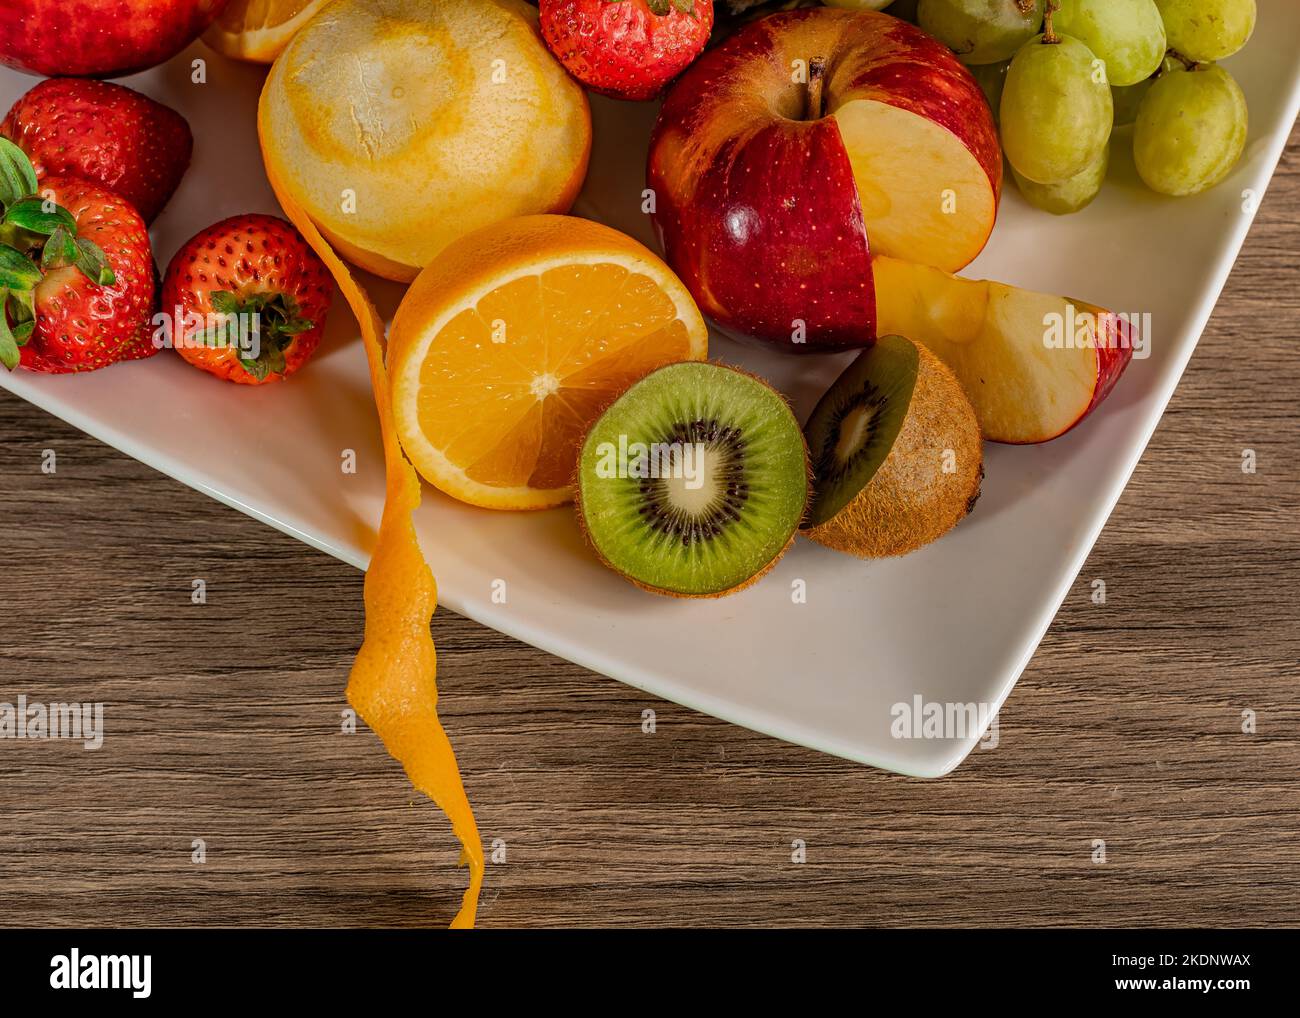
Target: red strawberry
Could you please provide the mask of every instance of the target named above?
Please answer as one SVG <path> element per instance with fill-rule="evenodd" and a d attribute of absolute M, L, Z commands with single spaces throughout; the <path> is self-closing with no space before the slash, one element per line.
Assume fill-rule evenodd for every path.
<path fill-rule="evenodd" d="M 0 138 L 0 324 L 0 364 L 51 373 L 91 370 L 113 364 L 148 338 L 155 291 L 148 233 L 136 210 L 118 196 L 92 183 L 69 177 L 47 177 L 37 195 L 35 173 L 20 149 Z"/>
<path fill-rule="evenodd" d="M 161 339 L 155 340 L 155 328 L 150 328 L 142 331 L 137 337 L 122 348 L 119 355 L 119 361 L 129 361 L 146 359 L 155 355 L 163 349 L 164 344 Z M 154 298 L 151 322 L 155 327 L 158 322 L 157 315 L 159 311 L 162 285 L 162 280 L 156 261 L 152 257 L 150 267 Z"/>
<path fill-rule="evenodd" d="M 149 224 L 172 196 L 190 162 L 193 135 L 181 114 L 127 87 L 95 80 L 59 78 L 42 81 L 17 100 L 0 127 L 0 132 L 29 154 L 40 179 L 47 174 L 78 176 L 114 191 L 131 203 Z"/>
<path fill-rule="evenodd" d="M 540 0 L 540 25 L 547 47 L 576 79 L 595 91 L 621 99 L 644 100 L 653 98 L 698 56 L 708 40 L 714 20 L 713 0 Z"/>
<path fill-rule="evenodd" d="M 289 222 L 264 214 L 246 214 L 225 219 L 200 232 L 180 249 L 171 262 L 164 277 L 161 306 L 164 314 L 172 317 L 175 349 L 190 363 L 221 378 L 241 384 L 262 384 L 281 380 L 299 369 L 319 345 L 333 293 L 333 280 L 321 261 Z"/>

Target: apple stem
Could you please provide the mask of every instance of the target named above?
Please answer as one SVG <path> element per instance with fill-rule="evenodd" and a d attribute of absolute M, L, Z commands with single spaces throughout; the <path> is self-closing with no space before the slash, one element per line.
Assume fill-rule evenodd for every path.
<path fill-rule="evenodd" d="M 822 57 L 816 57 L 810 60 L 808 72 L 809 77 L 805 105 L 805 120 L 813 121 L 822 119 L 824 114 L 823 105 L 823 90 L 826 66 L 826 59 Z"/>
<path fill-rule="evenodd" d="M 1059 44 L 1060 39 L 1055 33 L 1053 25 L 1053 16 L 1060 6 L 1058 0 L 1047 0 L 1044 21 L 1044 32 L 1043 43 L 1051 45 Z"/>

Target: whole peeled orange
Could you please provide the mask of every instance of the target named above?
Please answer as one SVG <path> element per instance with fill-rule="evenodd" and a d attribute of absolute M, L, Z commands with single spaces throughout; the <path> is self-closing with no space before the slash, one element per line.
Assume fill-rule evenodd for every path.
<path fill-rule="evenodd" d="M 410 281 L 447 245 L 468 232 L 512 216 L 568 211 L 584 181 L 591 142 L 590 110 L 584 93 L 546 49 L 537 28 L 537 11 L 521 0 L 384 0 L 335 0 L 299 29 L 270 70 L 258 110 L 263 159 L 339 252 L 354 264 L 391 280 Z"/>

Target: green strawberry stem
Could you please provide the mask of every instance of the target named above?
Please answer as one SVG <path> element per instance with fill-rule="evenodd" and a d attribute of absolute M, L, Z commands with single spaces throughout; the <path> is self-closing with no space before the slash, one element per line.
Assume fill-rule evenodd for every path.
<path fill-rule="evenodd" d="M 49 236 L 57 227 L 61 226 L 75 234 L 77 228 L 75 220 L 68 210 L 44 198 L 29 195 L 8 205 L 6 209 L 3 222 L 5 231 L 24 231 L 38 235 Z"/>
<path fill-rule="evenodd" d="M 47 272 L 73 265 L 95 285 L 110 286 L 117 281 L 102 249 L 88 239 L 77 235 L 77 223 L 70 211 L 38 193 L 38 183 L 33 166 L 25 153 L 11 141 L 0 136 L 0 364 L 11 371 L 19 364 L 19 348 L 26 344 L 35 327 L 35 289 Z"/>
<path fill-rule="evenodd" d="M 222 316 L 222 321 L 207 331 L 203 338 L 205 345 L 229 347 L 242 352 L 251 346 L 250 338 L 256 337 L 256 349 L 251 356 L 238 355 L 241 367 L 260 382 L 273 373 L 284 373 L 286 366 L 286 353 L 298 334 L 314 329 L 315 323 L 301 316 L 299 306 L 295 299 L 284 293 L 246 293 L 239 296 L 227 291 L 215 291 L 210 294 L 212 309 Z"/>
<path fill-rule="evenodd" d="M 35 195 L 38 186 L 34 168 L 25 153 L 15 144 L 7 138 L 0 137 L 0 205 L 8 205 L 26 196 Z"/>
<path fill-rule="evenodd" d="M 0 312 L 0 362 L 7 370 L 13 370 L 18 366 L 20 359 L 20 352 L 17 340 L 8 323 L 6 314 Z M 0 290 L 0 307 L 7 303 L 8 295 L 7 290 Z"/>

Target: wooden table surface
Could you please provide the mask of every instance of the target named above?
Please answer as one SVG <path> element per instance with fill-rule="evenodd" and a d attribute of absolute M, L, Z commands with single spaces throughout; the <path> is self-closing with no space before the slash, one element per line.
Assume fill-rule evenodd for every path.
<path fill-rule="evenodd" d="M 480 925 L 1295 925 L 1300 915 L 1300 260 L 1300 132 L 1294 136 L 1217 311 L 1140 466 L 1039 651 L 1001 714 L 998 747 L 976 752 L 948 778 L 925 782 L 867 769 L 692 713 L 545 654 L 443 610 L 436 615 L 443 717 L 455 743 L 486 844 L 499 848 L 483 890 Z M 16 925 L 442 925 L 451 918 L 465 879 L 450 830 L 367 731 L 342 734 L 343 687 L 362 627 L 362 574 L 152 471 L 3 392 L 0 396 L 0 504 L 4 549 L 0 581 L 0 700 L 105 702 L 107 739 L 96 753 L 65 742 L 0 740 L 0 880 L 8 890 L 0 923 Z M 192 579 L 207 581 L 207 605 L 191 604 Z M 657 712 L 656 732 L 642 733 L 644 709 Z M 57 453 L 55 474 L 40 470 L 45 449 Z M 1096 578 L 1106 581 L 1106 604 L 1091 600 Z M 1243 450 L 1254 450 L 1256 472 L 1242 472 Z M 791 860 L 796 838 L 806 844 L 806 861 Z"/>

